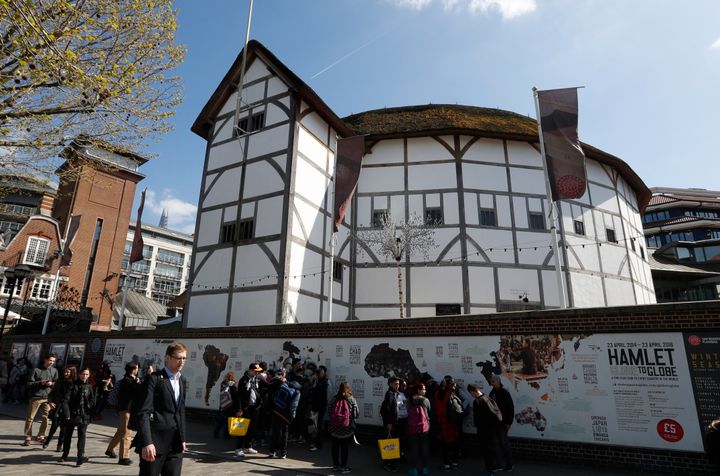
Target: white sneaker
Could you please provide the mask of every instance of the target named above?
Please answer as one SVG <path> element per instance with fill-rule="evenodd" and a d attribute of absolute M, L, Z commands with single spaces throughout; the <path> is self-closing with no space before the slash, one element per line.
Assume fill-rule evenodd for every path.
<path fill-rule="evenodd" d="M 235 450 L 235 456 L 238 457 L 244 457 L 246 456 L 243 450 L 242 449 L 239 449 Z"/>
<path fill-rule="evenodd" d="M 258 452 L 258 451 L 251 447 L 247 448 L 244 449 L 245 453 L 250 454 L 257 454 Z"/>

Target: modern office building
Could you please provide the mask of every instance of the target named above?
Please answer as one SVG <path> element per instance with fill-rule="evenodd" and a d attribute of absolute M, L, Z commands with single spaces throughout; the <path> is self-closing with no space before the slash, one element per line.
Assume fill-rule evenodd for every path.
<path fill-rule="evenodd" d="M 390 215 L 398 224 L 415 215 L 435 224 L 435 245 L 427 257 L 404 254 L 399 262 L 407 317 L 560 307 L 548 216 L 549 208 L 535 120 L 511 112 L 472 106 L 440 105 L 399 107 L 370 111 L 341 119 L 308 86 L 256 40 L 248 44 L 247 71 L 242 76 L 240 55 L 195 121 L 192 130 L 207 141 L 184 326 L 198 327 L 328 321 L 327 304 L 332 283 L 332 320 L 395 318 L 399 311 L 397 262 L 362 244 L 362 233 L 376 227 L 381 217 Z M 651 193 L 625 161 L 586 144 L 588 187 L 583 198 L 559 202 L 562 285 L 572 307 L 585 307 L 653 303 L 655 296 L 643 240 L 641 213 Z M 363 135 L 366 148 L 356 194 L 331 252 L 331 239 L 336 138 Z M 242 101 L 238 101 L 236 86 L 242 78 Z"/>
<path fill-rule="evenodd" d="M 127 233 L 122 262 L 122 267 L 120 283 L 121 288 L 126 282 L 129 288 L 161 304 L 166 305 L 185 290 L 188 277 L 192 250 L 193 236 L 187 234 L 161 227 L 143 223 L 141 230 L 144 242 L 143 255 L 143 260 L 133 263 L 132 270 L 128 272 L 129 257 L 136 225 L 132 223 Z"/>
<path fill-rule="evenodd" d="M 688 301 L 716 299 L 720 298 L 720 191 L 715 191 L 693 188 L 688 189 L 672 188 L 651 188 L 653 195 L 643 216 L 643 221 L 647 246 L 652 255 L 651 266 L 658 302 Z"/>

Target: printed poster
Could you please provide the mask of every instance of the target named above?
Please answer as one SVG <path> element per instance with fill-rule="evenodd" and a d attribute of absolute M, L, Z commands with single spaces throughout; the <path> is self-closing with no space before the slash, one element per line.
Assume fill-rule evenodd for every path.
<path fill-rule="evenodd" d="M 31 364 L 32 364 L 32 368 L 37 368 L 40 364 L 41 354 L 40 356 L 42 345 L 41 343 L 28 343 L 26 351 L 26 357 Z"/>
<path fill-rule="evenodd" d="M 684 333 L 686 354 L 700 423 L 703 429 L 713 420 L 720 417 L 720 367 L 720 333 Z"/>
<path fill-rule="evenodd" d="M 188 407 L 218 409 L 220 380 L 231 369 L 239 379 L 252 361 L 266 361 L 269 368 L 289 367 L 294 359 L 326 365 L 330 382 L 334 389 L 342 382 L 348 382 L 354 390 L 361 412 L 358 423 L 381 426 L 379 407 L 390 376 L 397 376 L 411 383 L 431 379 L 439 382 L 448 374 L 455 379 L 467 407 L 471 400 L 465 389 L 468 383 L 477 384 L 485 394 L 491 392 L 490 377 L 494 374 L 500 375 L 504 386 L 511 394 L 515 407 L 515 420 L 510 432 L 513 437 L 618 445 L 688 451 L 704 451 L 695 402 L 690 395 L 691 381 L 682 333 L 577 335 L 572 334 L 390 338 L 355 338 L 350 342 L 337 339 L 213 339 L 212 344 L 197 338 L 182 341 L 188 348 L 188 360 L 183 372 L 189 383 Z M 116 375 L 122 375 L 124 364 L 132 360 L 161 369 L 168 340 L 118 340 L 108 339 L 105 357 Z M 465 421 L 464 432 L 476 433 L 469 416 Z"/>

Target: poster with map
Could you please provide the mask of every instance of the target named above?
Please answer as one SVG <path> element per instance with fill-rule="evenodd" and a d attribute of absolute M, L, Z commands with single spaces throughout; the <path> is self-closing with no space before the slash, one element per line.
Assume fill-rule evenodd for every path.
<path fill-rule="evenodd" d="M 472 401 L 465 390 L 466 384 L 473 383 L 489 394 L 491 375 L 499 375 L 515 404 L 515 421 L 509 434 L 516 437 L 692 451 L 703 451 L 682 333 L 645 333 L 641 334 L 453 336 L 336 339 L 213 339 L 211 343 L 200 339 L 183 340 L 188 349 L 188 360 L 183 372 L 189 383 L 188 407 L 218 408 L 219 386 L 225 372 L 232 369 L 239 378 L 252 361 L 266 361 L 269 368 L 289 367 L 294 359 L 326 365 L 330 382 L 336 387 L 343 380 L 353 386 L 361 411 L 358 423 L 380 425 L 379 407 L 390 376 L 397 376 L 413 382 L 431 378 L 438 381 L 448 374 L 454 378 L 467 405 Z M 132 360 L 162 368 L 168 340 L 107 340 L 105 357 L 117 377 L 121 377 L 124 364 Z M 466 417 L 464 430 L 473 434 L 472 419 Z"/>

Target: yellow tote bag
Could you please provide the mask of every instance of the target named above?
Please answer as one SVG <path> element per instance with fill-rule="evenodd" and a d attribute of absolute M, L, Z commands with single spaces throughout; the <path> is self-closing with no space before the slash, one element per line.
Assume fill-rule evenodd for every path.
<path fill-rule="evenodd" d="M 228 433 L 232 436 L 244 436 L 247 432 L 250 424 L 250 420 L 246 418 L 238 417 L 228 417 Z"/>
<path fill-rule="evenodd" d="M 387 439 L 379 439 L 378 442 L 381 458 L 383 460 L 400 459 L 400 442 L 399 438 L 389 438 Z"/>

